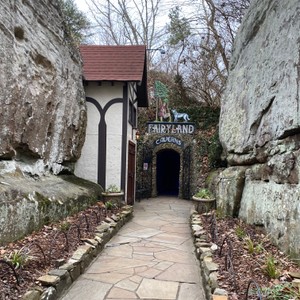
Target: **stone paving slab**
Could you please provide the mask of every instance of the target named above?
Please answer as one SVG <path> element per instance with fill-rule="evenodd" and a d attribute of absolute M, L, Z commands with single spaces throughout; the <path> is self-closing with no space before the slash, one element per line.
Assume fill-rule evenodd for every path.
<path fill-rule="evenodd" d="M 159 198 L 143 200 L 134 206 L 134 218 L 121 229 L 107 244 L 105 248 L 85 272 L 71 287 L 61 300 L 132 300 L 136 299 L 149 300 L 206 300 L 201 277 L 199 263 L 195 256 L 189 222 L 190 212 L 193 202 L 170 197 L 159 197 Z"/>

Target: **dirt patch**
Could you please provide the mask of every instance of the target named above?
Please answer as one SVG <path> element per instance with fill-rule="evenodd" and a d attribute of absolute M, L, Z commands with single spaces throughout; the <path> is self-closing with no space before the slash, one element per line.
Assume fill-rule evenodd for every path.
<path fill-rule="evenodd" d="M 79 245 L 84 244 L 84 240 L 95 237 L 95 228 L 106 218 L 119 212 L 119 208 L 115 208 L 111 211 L 107 211 L 101 201 L 95 205 L 71 217 L 69 217 L 57 223 L 44 226 L 40 231 L 34 232 L 23 239 L 17 242 L 9 244 L 0 248 L 0 300 L 8 299 L 11 300 L 20 299 L 25 292 L 33 286 L 39 285 L 37 278 L 45 274 L 50 270 L 58 267 L 68 260 Z M 14 264 L 13 270 L 9 264 Z"/>
<path fill-rule="evenodd" d="M 300 267 L 272 244 L 270 239 L 263 229 L 248 225 L 238 219 L 230 218 L 216 218 L 213 214 L 208 216 L 202 215 L 202 222 L 205 229 L 211 242 L 218 245 L 218 250 L 214 252 L 213 261 L 219 265 L 218 276 L 218 285 L 229 293 L 229 299 L 235 300 L 240 299 L 300 299 L 300 291 L 292 286 L 293 279 L 300 275 Z M 248 285 L 251 280 L 248 293 L 248 298 L 246 298 Z"/>

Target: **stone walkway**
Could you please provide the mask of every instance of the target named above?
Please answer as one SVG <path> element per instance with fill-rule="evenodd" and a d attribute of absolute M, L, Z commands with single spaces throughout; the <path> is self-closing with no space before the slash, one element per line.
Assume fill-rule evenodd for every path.
<path fill-rule="evenodd" d="M 107 244 L 105 248 L 80 278 L 73 284 L 68 292 L 60 299 L 65 300 L 131 300 L 136 299 L 167 300 L 206 300 L 202 284 L 199 263 L 194 254 L 194 247 L 189 224 L 189 219 L 192 202 L 169 197 L 160 197 L 153 199 L 146 199 L 134 205 L 134 218 L 121 229 Z"/>

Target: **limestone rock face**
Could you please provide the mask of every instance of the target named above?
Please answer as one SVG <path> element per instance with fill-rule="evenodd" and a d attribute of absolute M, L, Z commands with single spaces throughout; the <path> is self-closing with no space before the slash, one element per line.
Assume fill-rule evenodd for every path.
<path fill-rule="evenodd" d="M 275 0 L 253 0 L 238 33 L 231 61 L 231 68 L 228 83 L 221 107 L 220 136 L 224 148 L 231 157 L 235 154 L 242 154 L 255 155 L 258 150 L 271 141 L 284 138 L 289 135 L 300 131 L 299 116 L 299 74 L 300 3 L 296 0 L 285 1 Z"/>
<path fill-rule="evenodd" d="M 283 1 L 279 0 L 252 0 L 251 6 L 245 16 L 237 36 L 231 61 L 231 66 L 228 82 L 221 106 L 220 129 L 220 137 L 230 169 L 226 170 L 216 179 L 218 183 L 217 192 L 217 206 L 223 209 L 227 214 L 236 215 L 238 207 L 238 216 L 249 223 L 264 227 L 279 247 L 293 256 L 300 258 L 300 204 L 299 195 L 300 141 L 300 121 L 299 116 L 300 94 L 300 2 L 296 0 Z"/>
<path fill-rule="evenodd" d="M 12 1 L 0 1 L 0 90 L 0 159 L 15 160 L 30 165 L 32 169 L 39 169 L 42 174 L 45 169 L 58 173 L 63 169 L 63 163 L 75 161 L 79 156 L 84 140 L 86 117 L 86 111 L 82 81 L 82 65 L 79 53 L 67 40 L 56 0 L 14 0 Z M 2 165 L 0 170 L 6 167 Z"/>

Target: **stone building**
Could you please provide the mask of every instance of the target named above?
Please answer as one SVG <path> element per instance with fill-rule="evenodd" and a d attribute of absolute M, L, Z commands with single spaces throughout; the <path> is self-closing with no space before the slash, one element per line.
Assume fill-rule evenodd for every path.
<path fill-rule="evenodd" d="M 195 127 L 194 123 L 188 122 L 148 122 L 147 127 L 147 133 L 143 136 L 143 140 L 138 142 L 138 147 L 139 151 L 137 168 L 140 175 L 137 179 L 137 198 L 154 197 L 164 195 L 168 195 L 177 196 L 183 199 L 190 199 L 194 190 L 195 181 L 194 154 L 195 149 L 194 136 Z"/>

